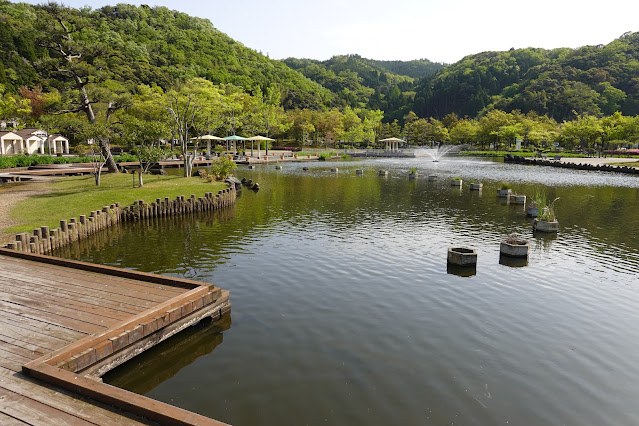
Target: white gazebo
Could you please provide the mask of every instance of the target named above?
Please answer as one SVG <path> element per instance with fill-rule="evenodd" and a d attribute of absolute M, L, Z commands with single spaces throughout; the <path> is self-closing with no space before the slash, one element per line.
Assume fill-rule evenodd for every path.
<path fill-rule="evenodd" d="M 395 151 L 399 151 L 399 146 L 400 142 L 405 144 L 405 141 L 401 139 L 393 137 L 392 138 L 388 138 L 380 140 L 379 142 L 384 142 L 385 144 L 385 150 Z"/>
<path fill-rule="evenodd" d="M 212 135 L 208 134 L 202 136 L 191 138 L 191 140 L 206 140 L 207 145 L 206 154 L 207 157 L 210 157 L 211 153 L 211 142 L 212 140 L 219 141 L 221 141 L 225 139 Z"/>

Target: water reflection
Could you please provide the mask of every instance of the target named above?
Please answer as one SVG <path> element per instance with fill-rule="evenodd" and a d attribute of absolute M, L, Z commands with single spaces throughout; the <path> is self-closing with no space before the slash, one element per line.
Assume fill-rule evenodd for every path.
<path fill-rule="evenodd" d="M 231 328 L 231 314 L 215 322 L 209 317 L 164 341 L 148 350 L 108 373 L 103 377 L 104 381 L 112 385 L 141 394 L 146 394 L 162 383 L 171 378 L 183 368 L 192 363 L 199 357 L 209 354 L 223 342 L 223 332 Z"/>
<path fill-rule="evenodd" d="M 271 166 L 241 169 L 237 174 L 262 184 L 259 194 L 246 190 L 229 217 L 192 216 L 175 223 L 132 226 L 68 256 L 147 271 L 172 274 L 214 283 L 231 291 L 234 322 L 215 351 L 200 357 L 148 392 L 149 396 L 237 425 L 272 424 L 495 424 L 503 422 L 527 424 L 632 424 L 636 422 L 639 372 L 639 306 L 637 291 L 639 263 L 639 181 L 636 177 L 505 164 L 492 161 L 461 159 L 433 161 L 388 159 L 347 163 L 292 163 L 277 171 Z M 509 181 L 516 193 L 530 195 L 544 189 L 548 198 L 562 197 L 556 205 L 560 234 L 532 234 L 532 224 L 519 206 L 502 205 L 495 195 L 501 181 Z M 445 270 L 447 246 L 475 247 L 479 261 L 475 275 L 461 278 Z M 512 232 L 530 241 L 531 249 L 526 267 L 500 265 L 499 243 Z M 483 182 L 484 197 L 465 187 L 461 192 L 450 189 L 451 176 Z M 424 176 L 439 175 L 437 180 L 406 178 L 411 166 Z M 389 178 L 379 178 L 380 168 L 389 169 Z M 329 172 L 334 166 L 341 168 L 338 175 Z"/>

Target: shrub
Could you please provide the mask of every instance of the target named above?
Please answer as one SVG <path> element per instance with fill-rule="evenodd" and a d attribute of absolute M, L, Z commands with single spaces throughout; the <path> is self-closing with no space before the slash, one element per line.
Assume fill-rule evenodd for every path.
<path fill-rule="evenodd" d="M 230 175 L 232 171 L 237 168 L 237 164 L 228 156 L 224 156 L 213 160 L 210 170 L 211 175 L 215 176 L 219 179 L 223 179 Z"/>

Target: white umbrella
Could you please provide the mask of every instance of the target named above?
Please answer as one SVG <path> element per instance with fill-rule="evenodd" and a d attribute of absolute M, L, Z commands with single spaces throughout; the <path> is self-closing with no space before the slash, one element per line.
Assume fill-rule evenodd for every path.
<path fill-rule="evenodd" d="M 206 140 L 207 142 L 207 156 L 211 156 L 211 142 L 212 140 L 221 141 L 225 139 L 212 135 L 208 134 L 202 136 L 191 138 L 191 140 Z"/>
<path fill-rule="evenodd" d="M 251 137 L 247 139 L 253 141 L 259 141 L 261 144 L 261 141 L 267 141 L 265 142 L 274 141 L 276 140 L 270 138 L 259 135 Z M 258 145 L 258 158 L 260 155 L 260 145 Z M 268 144 L 266 144 L 266 155 L 268 155 Z M 252 143 L 251 150 L 251 157 L 253 154 L 253 145 Z"/>

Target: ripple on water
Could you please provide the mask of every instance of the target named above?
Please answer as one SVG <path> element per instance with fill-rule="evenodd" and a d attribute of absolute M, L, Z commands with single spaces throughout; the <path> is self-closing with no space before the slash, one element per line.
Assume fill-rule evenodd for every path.
<path fill-rule="evenodd" d="M 234 217 L 223 222 L 204 221 L 188 229 L 162 230 L 138 245 L 135 238 L 120 240 L 134 248 L 123 251 L 109 245 L 84 256 L 126 266 L 144 265 L 145 270 L 192 274 L 231 290 L 233 324 L 216 350 L 185 367 L 175 376 L 148 394 L 236 425 L 265 423 L 377 425 L 386 424 L 559 424 L 633 424 L 639 413 L 635 403 L 639 396 L 639 305 L 636 286 L 639 255 L 637 180 L 621 175 L 522 166 L 470 159 L 446 160 L 439 163 L 418 159 L 339 163 L 340 174 L 331 174 L 327 163 L 287 164 L 281 172 L 268 167 L 240 172 L 259 181 L 263 188 L 258 194 L 246 193 L 238 200 Z M 523 217 L 523 208 L 502 204 L 494 195 L 499 181 L 510 181 L 517 191 L 531 195 L 537 187 L 562 200 L 556 204 L 561 228 L 558 236 L 532 235 L 531 222 Z M 499 264 L 499 241 L 510 232 L 520 234 L 532 243 L 528 266 L 516 268 Z M 446 249 L 453 244 L 477 249 L 478 264 L 475 276 L 461 277 L 446 273 Z M 484 181 L 482 194 L 452 190 L 445 179 L 453 176 Z M 415 181 L 407 181 L 406 172 L 413 165 L 423 174 Z M 391 176 L 381 179 L 375 172 L 388 167 Z M 427 174 L 439 174 L 437 183 L 424 179 Z M 364 176 L 354 175 L 354 168 L 364 168 Z"/>

